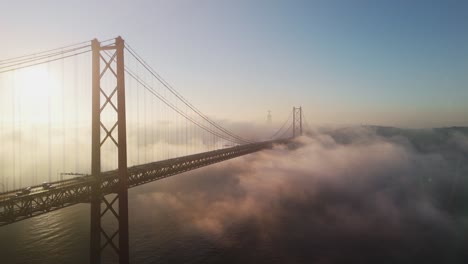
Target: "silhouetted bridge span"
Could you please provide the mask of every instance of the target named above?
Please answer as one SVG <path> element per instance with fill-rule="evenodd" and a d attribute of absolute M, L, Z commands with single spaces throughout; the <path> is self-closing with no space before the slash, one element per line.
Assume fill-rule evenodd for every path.
<path fill-rule="evenodd" d="M 91 194 L 91 187 L 96 179 L 92 176 L 81 176 L 75 178 L 51 183 L 46 187 L 40 185 L 31 187 L 31 193 L 20 196 L 16 196 L 16 191 L 12 191 L 1 194 L 0 199 L 0 226 L 12 223 L 79 203 L 86 203 L 90 202 Z M 265 149 L 270 148 L 275 144 L 284 144 L 288 142 L 288 139 L 277 140 L 255 143 L 181 157 L 135 166 L 128 168 L 128 188 L 134 187 L 185 172 L 258 151 Z M 117 169 L 116 170 L 101 173 L 100 189 L 103 195 L 113 194 L 117 191 L 119 182 Z M 112 205 L 115 200 L 113 200 L 109 203 Z"/>
<path fill-rule="evenodd" d="M 101 263 L 101 254 L 104 249 L 111 249 L 116 253 L 121 264 L 129 263 L 128 189 L 140 185 L 265 149 L 271 148 L 276 144 L 286 144 L 293 138 L 302 134 L 302 107 L 294 107 L 288 118 L 277 132 L 261 141 L 244 138 L 230 131 L 204 114 L 181 95 L 138 55 L 122 38 L 118 38 L 105 41 L 94 40 L 47 51 L 0 61 L 0 74 L 12 73 L 13 84 L 17 71 L 56 61 L 63 61 L 68 58 L 74 58 L 83 54 L 91 53 L 91 112 L 91 140 L 90 171 L 89 175 L 83 174 L 75 178 L 55 181 L 51 180 L 51 120 L 50 95 L 48 124 L 49 134 L 49 182 L 0 193 L 0 226 L 6 225 L 80 203 L 90 203 L 91 210 L 90 227 L 90 263 L 96 264 Z M 127 165 L 127 116 L 126 77 L 135 82 L 137 87 L 143 87 L 149 96 L 160 104 L 155 107 L 153 102 L 148 106 L 144 97 L 143 105 L 145 117 L 144 127 L 151 129 L 158 125 L 172 121 L 176 124 L 185 123 L 181 131 L 172 131 L 173 137 L 162 140 L 166 145 L 175 146 L 186 145 L 185 154 L 154 162 L 145 161 L 133 166 Z M 101 223 L 104 216 L 110 216 L 118 222 L 118 229 L 109 231 Z M 22 119 L 17 126 L 15 114 L 23 108 L 15 106 L 16 100 L 12 100 L 12 134 L 15 135 L 17 127 L 22 125 Z M 188 155 L 188 138 L 199 138 L 203 148 L 194 148 L 197 153 Z M 159 111 L 163 112 L 162 122 L 146 122 L 146 114 L 151 115 Z M 138 67 L 136 71 L 124 63 L 125 52 L 131 55 Z M 102 171 L 102 164 L 111 159 L 118 162 L 110 166 L 116 170 Z M 17 156 L 28 156 L 22 154 L 20 145 L 20 153 L 15 155 L 17 147 L 12 148 L 13 162 Z M 131 113 L 137 112 L 141 108 L 139 102 L 131 108 Z M 63 155 L 71 155 L 66 149 L 67 141 L 63 140 Z M 160 106 L 170 109 L 172 116 L 163 111 Z M 14 164 L 10 178 L 16 179 Z M 2 132 L 4 120 L 0 117 L 1 121 L 0 132 Z M 62 98 L 62 111 L 67 100 Z M 12 93 L 14 98 L 16 91 L 12 84 Z M 168 144 L 178 138 L 177 144 Z M 147 147 L 137 144 L 137 149 Z M 62 112 L 62 118 L 65 125 L 65 116 Z M 114 151 L 110 154 L 108 146 Z M 169 94 L 175 102 L 169 100 Z M 6 184 L 1 182 L 4 190 Z M 140 70 L 149 76 L 142 75 Z M 62 79 L 65 73 L 62 69 Z M 150 146 L 154 151 L 155 145 Z M 142 125 L 137 122 L 136 127 Z M 32 109 L 37 110 L 33 104 Z M 148 160 L 158 160 L 154 158 Z"/>

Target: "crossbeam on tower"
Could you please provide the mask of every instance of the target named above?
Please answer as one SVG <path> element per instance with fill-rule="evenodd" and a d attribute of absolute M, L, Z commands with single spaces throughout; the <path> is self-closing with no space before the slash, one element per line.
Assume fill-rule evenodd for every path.
<path fill-rule="evenodd" d="M 303 132 L 302 125 L 302 107 L 293 107 L 293 137 L 301 136 Z"/>
<path fill-rule="evenodd" d="M 120 264 L 129 264 L 128 196 L 127 148 L 126 135 L 124 60 L 124 40 L 119 36 L 113 44 L 102 46 L 100 42 L 96 39 L 92 41 L 92 156 L 91 169 L 94 182 L 91 186 L 91 224 L 90 247 L 90 262 L 94 264 L 101 264 L 101 255 L 106 248 L 110 248 L 118 254 Z M 111 201 L 107 200 L 102 189 L 103 178 L 101 171 L 101 148 L 108 140 L 115 144 L 118 152 L 118 186 L 115 190 L 115 195 Z M 110 126 L 106 126 L 101 119 L 102 111 L 108 108 L 112 109 L 118 120 Z M 110 232 L 100 224 L 105 215 L 110 215 L 118 221 L 118 229 Z M 110 91 L 106 92 L 102 78 L 106 75 L 116 79 L 116 87 L 110 87 Z M 102 54 L 104 51 L 112 53 L 107 60 Z M 101 129 L 106 133 L 101 141 Z M 117 139 L 113 132 L 117 127 Z M 113 207 L 116 202 L 118 206 L 117 210 Z M 101 95 L 106 99 L 101 103 Z M 113 241 L 118 237 L 118 245 Z M 113 100 L 116 96 L 116 106 Z M 100 239 L 104 237 L 104 244 Z M 101 71 L 101 63 L 104 67 Z"/>

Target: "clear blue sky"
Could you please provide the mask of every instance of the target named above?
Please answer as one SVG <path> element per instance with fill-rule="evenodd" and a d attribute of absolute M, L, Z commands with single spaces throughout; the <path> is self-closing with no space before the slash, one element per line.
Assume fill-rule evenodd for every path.
<path fill-rule="evenodd" d="M 6 58 L 94 38 L 105 39 L 121 35 L 153 66 L 188 99 L 212 117 L 249 121 L 262 121 L 266 119 L 266 111 L 271 108 L 274 121 L 280 122 L 293 105 L 302 105 L 310 123 L 374 124 L 419 127 L 458 125 L 468 125 L 468 1 L 366 1 L 354 0 L 332 1 L 98 1 L 91 0 L 70 1 L 1 1 L 0 16 L 0 34 L 2 41 L 0 58 Z"/>

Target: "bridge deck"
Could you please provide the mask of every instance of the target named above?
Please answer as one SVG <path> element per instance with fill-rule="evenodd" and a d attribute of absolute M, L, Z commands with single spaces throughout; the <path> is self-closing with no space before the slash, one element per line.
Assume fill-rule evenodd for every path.
<path fill-rule="evenodd" d="M 71 179 L 60 181 L 50 183 L 50 187 L 46 188 L 40 185 L 31 187 L 30 193 L 17 196 L 16 191 L 12 191 L 0 194 L 0 226 L 8 224 L 32 217 L 79 203 L 90 202 L 91 187 L 96 179 L 92 176 L 83 176 Z M 209 165 L 258 151 L 263 149 L 270 148 L 275 144 L 285 143 L 289 140 L 275 140 L 238 146 L 166 160 L 135 166 L 128 168 L 128 183 L 130 188 Z M 118 175 L 116 170 L 102 173 L 100 181 L 102 194 L 107 195 L 116 192 L 118 184 Z"/>

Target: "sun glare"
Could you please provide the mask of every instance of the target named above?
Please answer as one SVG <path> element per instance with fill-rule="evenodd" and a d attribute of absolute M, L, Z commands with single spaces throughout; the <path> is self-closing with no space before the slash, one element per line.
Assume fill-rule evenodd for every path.
<path fill-rule="evenodd" d="M 33 67 L 31 68 L 27 68 L 18 72 L 15 77 L 15 85 L 17 89 L 21 94 L 23 98 L 32 98 L 35 100 L 47 100 L 53 87 L 51 87 L 53 82 L 50 79 L 49 73 L 46 67 Z"/>
<path fill-rule="evenodd" d="M 46 121 L 46 118 L 49 104 L 57 100 L 59 89 L 59 84 L 57 80 L 56 75 L 49 71 L 46 66 L 38 66 L 24 69 L 17 72 L 14 77 L 14 87 L 25 114 L 29 117 L 30 121 L 37 122 Z"/>

